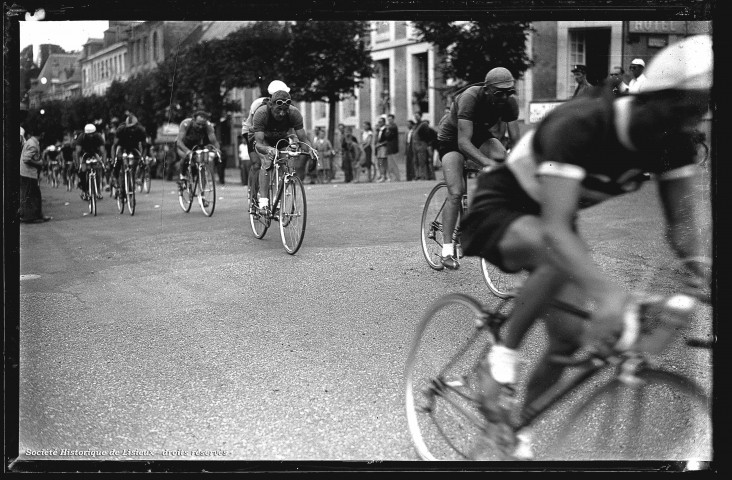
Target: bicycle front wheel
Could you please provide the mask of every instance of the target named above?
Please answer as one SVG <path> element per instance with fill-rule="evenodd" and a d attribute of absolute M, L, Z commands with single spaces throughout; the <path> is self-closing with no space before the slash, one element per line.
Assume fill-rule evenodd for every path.
<path fill-rule="evenodd" d="M 408 424 L 414 446 L 419 457 L 424 460 L 461 460 L 472 459 L 478 454 L 485 456 L 485 432 L 490 428 L 479 410 L 477 375 L 477 366 L 494 342 L 494 337 L 485 323 L 486 314 L 479 303 L 466 295 L 454 293 L 445 296 L 433 303 L 418 325 L 407 360 L 405 373 L 406 409 Z M 503 459 L 498 451 L 495 459 Z"/>
<path fill-rule="evenodd" d="M 485 282 L 491 292 L 500 298 L 505 299 L 516 296 L 517 290 L 526 278 L 527 272 L 521 272 L 510 274 L 503 271 L 485 259 L 481 257 L 481 271 Z"/>
<path fill-rule="evenodd" d="M 212 170 L 210 165 L 203 165 L 200 169 L 199 179 L 200 189 L 198 197 L 200 206 L 204 214 L 209 217 L 213 215 L 216 203 L 216 194 L 215 183 Z"/>
<path fill-rule="evenodd" d="M 292 255 L 296 253 L 300 247 L 303 241 L 306 224 L 307 214 L 305 191 L 302 183 L 300 179 L 294 175 L 286 178 L 284 182 L 282 196 L 280 200 L 279 215 L 279 226 L 283 245 L 287 253 Z"/>
<path fill-rule="evenodd" d="M 128 210 L 131 216 L 134 216 L 136 206 L 135 185 L 133 174 L 131 170 L 128 170 L 125 175 L 127 198 L 126 202 Z"/>
<path fill-rule="evenodd" d="M 421 223 L 421 241 L 422 251 L 425 258 L 430 267 L 436 270 L 442 270 L 444 267 L 441 262 L 442 248 L 444 241 L 444 234 L 442 224 L 442 215 L 448 196 L 448 190 L 445 182 L 440 182 L 430 192 L 423 208 Z"/>
<path fill-rule="evenodd" d="M 628 383 L 614 379 L 598 388 L 588 396 L 567 415 L 562 415 L 563 428 L 558 435 L 552 435 L 547 453 L 540 455 L 547 460 L 570 460 L 574 461 L 593 460 L 657 460 L 684 461 L 689 460 L 710 461 L 712 455 L 710 405 L 710 399 L 695 382 L 681 375 L 661 370 L 647 369 L 636 374 L 636 382 Z"/>

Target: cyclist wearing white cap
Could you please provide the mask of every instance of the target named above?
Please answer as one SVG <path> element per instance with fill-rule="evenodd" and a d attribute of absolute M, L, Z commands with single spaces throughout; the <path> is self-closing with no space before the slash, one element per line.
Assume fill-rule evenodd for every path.
<path fill-rule="evenodd" d="M 278 141 L 289 137 L 293 131 L 299 141 L 311 145 L 304 129 L 304 122 L 302 114 L 296 107 L 292 106 L 292 101 L 289 93 L 283 90 L 278 90 L 255 111 L 252 122 L 252 129 L 254 137 L 254 148 L 255 152 L 252 157 L 252 164 L 257 166 L 259 177 L 259 196 L 258 205 L 261 210 L 269 206 L 267 187 L 269 182 L 269 172 L 272 168 L 276 152 L 275 147 Z M 300 179 L 304 179 L 304 160 L 298 158 L 294 163 L 294 170 Z"/>
<path fill-rule="evenodd" d="M 518 106 L 513 75 L 502 66 L 489 70 L 483 84 L 471 86 L 459 93 L 455 98 L 448 114 L 443 117 L 438 128 L 439 153 L 448 190 L 448 199 L 442 215 L 443 232 L 453 232 L 456 224 L 462 196 L 466 191 L 464 176 L 465 160 L 469 159 L 480 166 L 488 167 L 503 161 L 506 155 L 506 150 L 502 143 L 491 133 L 491 128 L 500 122 L 506 122 L 511 143 L 517 142 L 520 134 L 516 121 L 518 117 Z M 441 262 L 448 269 L 457 269 L 459 265 L 453 243 L 447 233 L 443 248 Z"/>
<path fill-rule="evenodd" d="M 82 191 L 81 197 L 84 201 L 88 199 L 88 188 L 87 165 L 81 161 L 84 155 L 98 155 L 102 166 L 106 160 L 105 138 L 97 130 L 94 124 L 87 124 L 84 128 L 84 132 L 79 134 L 75 140 L 76 145 L 75 152 L 75 162 L 79 167 L 79 179 L 78 186 Z"/>
<path fill-rule="evenodd" d="M 270 97 L 259 97 L 251 104 L 248 115 L 242 123 L 242 138 L 247 145 L 247 149 L 251 162 L 250 171 L 248 177 L 248 193 L 251 197 L 251 193 L 258 190 L 259 180 L 259 173 L 261 166 L 258 157 L 254 152 L 254 135 L 252 123 L 255 111 Z M 278 91 L 290 92 L 290 88 L 283 82 L 279 80 L 273 80 L 268 86 L 267 91 L 270 96 Z"/>
<path fill-rule="evenodd" d="M 639 58 L 634 58 L 631 62 L 629 69 L 633 78 L 629 81 L 628 89 L 629 93 L 636 93 L 641 92 L 647 80 L 647 76 L 643 73 L 645 68 L 645 61 Z"/>
<path fill-rule="evenodd" d="M 647 178 L 643 172 L 654 173 L 666 219 L 668 242 L 689 270 L 689 283 L 702 288 L 709 288 L 711 262 L 703 245 L 707 235 L 699 223 L 694 190 L 699 169 L 694 163 L 695 153 L 691 133 L 709 107 L 713 60 L 710 36 L 702 35 L 688 38 L 662 50 L 648 65 L 646 83 L 642 93 L 615 98 L 611 95 L 579 98 L 556 108 L 531 132 L 527 133 L 511 152 L 505 164 L 479 175 L 475 197 L 462 224 L 465 255 L 482 256 L 506 272 L 530 271 L 508 320 L 504 344 L 492 347 L 480 379 L 486 391 L 482 408 L 495 421 L 496 403 L 487 400 L 497 393 L 502 403 L 510 404 L 517 374 L 518 347 L 523 337 L 540 314 L 544 320 L 549 339 L 546 357 L 539 361 L 528 382 L 525 401 L 528 405 L 557 381 L 564 368 L 547 360 L 549 354 L 570 355 L 582 344 L 605 353 L 616 341 L 622 328 L 622 316 L 631 303 L 631 296 L 594 263 L 587 243 L 577 234 L 576 219 L 579 210 L 619 195 L 637 190 Z M 580 319 L 550 308 L 547 303 L 554 297 L 570 302 L 587 301 L 594 306 L 593 321 L 586 327 Z"/>

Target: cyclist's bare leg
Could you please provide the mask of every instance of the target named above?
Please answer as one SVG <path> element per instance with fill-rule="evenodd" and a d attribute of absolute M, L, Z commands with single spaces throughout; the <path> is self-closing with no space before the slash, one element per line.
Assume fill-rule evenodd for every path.
<path fill-rule="evenodd" d="M 504 338 L 504 345 L 509 348 L 517 349 L 526 333 L 542 313 L 548 301 L 557 294 L 562 286 L 567 280 L 566 276 L 553 266 L 544 255 L 545 249 L 542 238 L 542 227 L 540 218 L 532 215 L 525 215 L 517 219 L 509 226 L 498 245 L 499 250 L 505 267 L 512 270 L 526 270 L 531 272 L 530 276 L 525 281 L 515 302 Z"/>
<path fill-rule="evenodd" d="M 462 197 L 466 190 L 463 176 L 464 168 L 464 157 L 460 152 L 452 151 L 444 155 L 442 159 L 442 163 L 444 179 L 447 185 L 448 193 L 447 202 L 442 212 L 443 238 L 445 243 L 452 243 L 452 234 L 456 226 Z M 452 255 L 456 254 L 453 249 Z M 443 257 L 445 255 L 443 249 Z"/>
<path fill-rule="evenodd" d="M 555 309 L 551 309 L 543 318 L 548 337 L 548 347 L 542 358 L 538 362 L 528 381 L 524 405 L 529 405 L 538 398 L 558 381 L 566 367 L 549 361 L 551 355 L 571 356 L 580 346 L 580 338 L 583 332 L 585 321 L 565 312 Z M 569 297 L 579 297 L 579 290 L 573 285 L 569 283 L 561 296 L 565 300 Z"/>
<path fill-rule="evenodd" d="M 262 155 L 257 152 L 255 152 L 260 158 L 259 162 L 260 166 L 258 178 L 259 184 L 259 192 L 260 206 L 263 199 L 269 199 L 269 194 L 268 189 L 269 185 L 271 170 L 271 164 L 269 169 L 263 167 L 268 163 L 262 157 Z"/>

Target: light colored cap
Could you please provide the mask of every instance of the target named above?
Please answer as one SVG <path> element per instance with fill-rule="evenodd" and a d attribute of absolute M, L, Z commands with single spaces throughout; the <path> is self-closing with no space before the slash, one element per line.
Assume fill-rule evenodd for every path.
<path fill-rule="evenodd" d="M 495 86 L 497 88 L 512 88 L 514 85 L 514 78 L 510 72 L 510 71 L 505 68 L 501 67 L 497 67 L 490 70 L 487 74 L 485 80 L 485 85 Z"/>
<path fill-rule="evenodd" d="M 711 37 L 707 35 L 696 35 L 673 44 L 663 49 L 650 61 L 645 73 L 647 80 L 643 87 L 642 92 L 657 91 L 670 89 L 681 90 L 703 90 L 711 88 L 713 72 L 713 54 Z"/>
<path fill-rule="evenodd" d="M 87 124 L 84 128 L 84 133 L 86 133 L 88 134 L 96 132 L 96 128 L 95 125 L 91 124 Z"/>
<path fill-rule="evenodd" d="M 645 61 L 639 58 L 636 58 L 631 61 L 630 65 L 639 65 L 643 67 L 645 67 Z"/>
<path fill-rule="evenodd" d="M 289 93 L 290 92 L 290 88 L 283 82 L 279 80 L 273 80 L 269 85 L 267 89 L 269 94 L 272 95 L 277 91 L 284 91 Z"/>

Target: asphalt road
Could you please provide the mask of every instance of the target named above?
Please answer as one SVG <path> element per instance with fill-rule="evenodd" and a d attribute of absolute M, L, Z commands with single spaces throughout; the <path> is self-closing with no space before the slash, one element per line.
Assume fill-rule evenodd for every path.
<path fill-rule="evenodd" d="M 96 451 L 96 459 L 255 460 L 415 460 L 404 411 L 403 377 L 405 362 L 415 326 L 430 303 L 445 292 L 465 292 L 489 304 L 497 302 L 484 286 L 476 260 L 467 258 L 459 272 L 432 271 L 419 250 L 420 211 L 433 182 L 307 185 L 308 224 L 302 249 L 294 256 L 286 254 L 273 227 L 261 241 L 254 238 L 245 215 L 246 191 L 231 170 L 225 187 L 218 186 L 216 212 L 208 219 L 195 204 L 187 215 L 179 208 L 174 183 L 154 180 L 150 194 L 139 194 L 136 215 L 119 214 L 108 195 L 99 205 L 99 216 L 91 217 L 77 194 L 42 184 L 44 214 L 54 217 L 49 223 L 21 225 L 20 252 L 20 459 L 91 459 L 60 450 Z M 580 227 L 601 267 L 627 287 L 672 291 L 673 258 L 662 237 L 663 225 L 653 185 L 581 213 Z M 663 359 L 675 370 L 690 374 L 709 389 L 711 384 L 711 355 L 677 348 Z M 529 364 L 535 361 L 545 340 L 539 325 L 523 347 Z M 712 320 L 707 316 L 695 322 L 696 334 L 707 335 Z M 700 189 L 699 202 L 708 202 Z"/>

